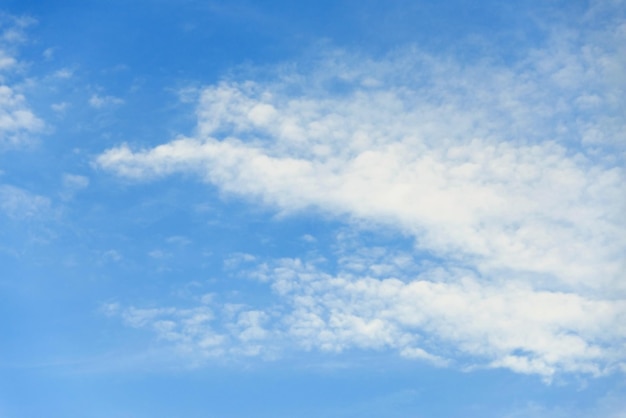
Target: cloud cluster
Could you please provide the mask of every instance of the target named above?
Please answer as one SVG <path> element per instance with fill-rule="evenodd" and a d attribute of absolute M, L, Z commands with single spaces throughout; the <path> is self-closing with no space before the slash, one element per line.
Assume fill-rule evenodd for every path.
<path fill-rule="evenodd" d="M 304 346 L 336 351 L 348 347 L 397 349 L 402 355 L 427 358 L 440 363 L 465 356 L 481 359 L 478 363 L 547 376 L 559 371 L 599 373 L 623 363 L 626 332 L 623 327 L 626 298 L 626 227 L 625 120 L 620 113 L 624 106 L 626 25 L 620 21 L 599 31 L 559 32 L 542 49 L 532 50 L 516 62 L 464 61 L 407 48 L 379 60 L 333 51 L 306 70 L 279 68 L 274 81 L 226 81 L 203 89 L 198 102 L 196 133 L 150 149 L 134 150 L 123 144 L 98 156 L 97 165 L 127 178 L 148 179 L 188 171 L 226 191 L 292 214 L 312 208 L 348 220 L 392 229 L 414 238 L 416 249 L 441 262 L 416 274 L 396 268 L 393 276 L 329 274 L 295 259 L 267 275 L 285 310 L 278 329 Z"/>

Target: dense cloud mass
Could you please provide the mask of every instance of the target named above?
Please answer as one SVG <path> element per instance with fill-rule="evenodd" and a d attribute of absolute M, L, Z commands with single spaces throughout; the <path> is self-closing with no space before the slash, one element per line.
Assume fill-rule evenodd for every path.
<path fill-rule="evenodd" d="M 206 353 L 242 352 L 253 355 L 292 346 L 336 352 L 351 348 L 395 350 L 404 356 L 421 358 L 440 364 L 481 365 L 549 376 L 561 371 L 600 374 L 625 367 L 626 321 L 626 220 L 626 193 L 624 119 L 626 32 L 621 24 L 597 31 L 556 33 L 542 50 L 532 50 L 516 62 L 457 61 L 445 55 L 427 54 L 416 48 L 405 48 L 378 60 L 336 51 L 323 56 L 306 69 L 279 67 L 273 81 L 224 81 L 198 91 L 196 132 L 151 149 L 137 150 L 125 145 L 109 149 L 97 158 L 98 166 L 129 178 L 147 179 L 188 171 L 228 192 L 291 214 L 312 208 L 346 221 L 392 229 L 414 238 L 415 249 L 439 261 L 420 264 L 410 252 L 402 256 L 385 251 L 375 260 L 365 257 L 358 268 L 347 264 L 332 274 L 306 258 L 263 262 L 250 274 L 271 285 L 276 297 L 275 306 L 241 308 L 235 313 L 222 306 L 182 312 L 173 307 L 145 312 L 138 308 L 110 307 L 110 312 L 122 315 L 132 326 L 149 326 L 186 349 Z"/>

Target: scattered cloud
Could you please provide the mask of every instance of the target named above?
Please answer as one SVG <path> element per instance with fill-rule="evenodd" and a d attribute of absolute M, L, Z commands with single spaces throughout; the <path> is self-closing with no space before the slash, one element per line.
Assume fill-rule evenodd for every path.
<path fill-rule="evenodd" d="M 45 60 L 49 60 L 53 59 L 55 52 L 55 48 L 48 48 L 43 51 L 42 55 Z"/>
<path fill-rule="evenodd" d="M 33 112 L 26 106 L 24 96 L 15 92 L 10 86 L 2 85 L 0 88 L 0 143 L 7 144 L 17 144 L 23 142 L 29 133 L 33 133 L 42 131 L 44 124 L 42 120 L 35 116 Z"/>
<path fill-rule="evenodd" d="M 184 236 L 171 236 L 166 239 L 167 243 L 174 245 L 181 246 L 179 247 L 184 247 L 192 243 L 192 241 L 188 238 Z"/>
<path fill-rule="evenodd" d="M 42 214 L 49 210 L 51 203 L 48 198 L 34 194 L 23 189 L 13 186 L 4 184 L 0 186 L 0 209 L 4 214 L 13 219 L 24 219 L 34 217 Z"/>
<path fill-rule="evenodd" d="M 307 243 L 311 243 L 310 244 L 317 242 L 317 239 L 313 236 L 309 234 L 305 234 L 301 236 L 301 240 Z"/>
<path fill-rule="evenodd" d="M 180 351 L 184 353 L 201 353 L 205 358 L 223 354 L 223 342 L 225 337 L 211 329 L 210 324 L 214 317 L 213 312 L 207 305 L 190 309 L 157 308 L 151 309 L 144 309 L 134 308 L 122 309 L 118 304 L 112 303 L 103 306 L 102 310 L 109 316 L 116 316 L 121 315 L 125 323 L 134 328 L 148 327 L 156 331 L 160 339 L 176 344 Z"/>
<path fill-rule="evenodd" d="M 197 100 L 201 92 L 198 87 L 189 86 L 184 88 L 179 89 L 175 92 L 178 96 L 181 103 L 196 103 Z"/>
<path fill-rule="evenodd" d="M 5 145 L 17 145 L 24 142 L 30 134 L 42 131 L 44 127 L 44 122 L 36 116 L 27 106 L 24 96 L 18 93 L 12 88 L 6 85 L 0 85 L 0 144 Z"/>
<path fill-rule="evenodd" d="M 257 260 L 257 257 L 251 254 L 245 253 L 235 253 L 224 259 L 223 263 L 225 268 L 228 270 L 234 270 L 239 268 L 245 265 L 253 262 Z"/>
<path fill-rule="evenodd" d="M 168 252 L 164 251 L 160 249 L 154 249 L 156 250 L 151 250 L 148 254 L 151 258 L 158 259 L 165 259 L 171 257 L 172 254 Z"/>
<path fill-rule="evenodd" d="M 0 42 L 9 45 L 23 43 L 27 38 L 25 32 L 26 28 L 36 24 L 37 20 L 29 16 L 17 16 L 5 13 L 0 13 Z"/>
<path fill-rule="evenodd" d="M 76 193 L 88 187 L 90 182 L 88 177 L 80 175 L 75 174 L 65 173 L 62 179 L 62 187 L 61 196 L 64 200 L 68 200 L 74 197 Z"/>
<path fill-rule="evenodd" d="M 83 189 L 89 186 L 89 179 L 85 176 L 67 173 L 63 175 L 63 184 L 66 189 L 77 190 Z"/>
<path fill-rule="evenodd" d="M 14 57 L 8 56 L 6 52 L 0 50 L 0 70 L 5 70 L 10 68 L 16 65 L 17 61 Z"/>
<path fill-rule="evenodd" d="M 100 257 L 102 261 L 109 262 L 118 262 L 122 260 L 123 258 L 122 253 L 121 255 L 119 251 L 111 249 L 112 250 L 107 250 L 101 253 Z"/>
<path fill-rule="evenodd" d="M 609 392 L 594 403 L 584 408 L 565 405 L 553 407 L 549 407 L 535 402 L 529 404 L 518 408 L 502 416 L 506 418 L 594 418 L 598 417 L 615 418 L 626 418 L 626 402 L 622 389 L 622 393 L 618 393 L 614 391 Z"/>
<path fill-rule="evenodd" d="M 412 89 L 393 85 L 374 91 L 358 88 L 350 95 L 321 97 L 281 97 L 279 92 L 288 86 L 260 86 L 252 84 L 221 84 L 204 90 L 198 109 L 198 135 L 194 138 L 181 138 L 146 151 L 133 151 L 126 145 L 109 150 L 98 158 L 98 165 L 128 177 L 147 178 L 182 171 L 193 171 L 226 191 L 258 199 L 288 213 L 313 207 L 338 215 L 394 227 L 415 236 L 417 245 L 437 255 L 467 262 L 488 275 L 502 274 L 536 280 L 540 286 L 555 283 L 566 288 L 623 289 L 621 253 L 626 246 L 626 231 L 622 216 L 626 208 L 624 172 L 620 164 L 597 160 L 614 158 L 615 154 L 592 156 L 585 152 L 584 141 L 573 129 L 557 137 L 557 125 L 580 123 L 579 109 L 571 109 L 572 117 L 545 115 L 550 104 L 541 102 L 557 96 L 552 84 L 530 86 L 499 68 L 474 70 L 444 69 L 431 63 L 443 75 L 431 74 L 433 79 Z M 405 63 L 385 63 L 391 68 L 406 68 Z M 453 86 L 431 87 L 456 79 Z M 412 63 L 416 71 L 428 62 Z M 602 133 L 605 129 L 598 123 L 593 129 Z M 523 73 L 516 77 L 526 80 L 529 74 Z M 362 64 L 362 73 L 373 74 Z"/>
<path fill-rule="evenodd" d="M 572 292 L 537 290 L 525 283 L 489 283 L 471 270 L 420 263 L 410 267 L 419 272 L 413 276 L 369 275 L 358 265 L 346 264 L 333 274 L 325 272 L 318 260 L 283 259 L 271 261 L 260 260 L 248 267 L 241 267 L 236 274 L 268 283 L 275 296 L 268 305 L 251 307 L 211 297 L 213 315 L 205 330 L 195 330 L 193 341 L 200 340 L 206 331 L 212 338 L 219 333 L 221 355 L 237 355 L 242 352 L 272 357 L 295 348 L 333 353 L 351 350 L 391 350 L 406 358 L 427 361 L 440 366 L 451 365 L 460 368 L 506 368 L 523 374 L 538 374 L 549 380 L 559 373 L 580 373 L 596 376 L 620 370 L 625 364 L 623 345 L 626 335 L 626 305 L 623 301 L 588 297 Z M 243 314 L 256 318 L 255 326 L 244 335 L 255 336 L 254 350 L 240 346 L 244 336 L 241 327 Z M 176 318 L 181 309 L 171 306 L 155 314 L 160 322 L 166 313 L 173 327 L 185 328 Z M 202 348 L 189 343 L 183 351 L 195 361 L 204 357 Z M 371 258 L 372 265 L 386 259 L 391 264 L 407 255 L 389 253 Z M 156 329 L 153 322 L 147 320 L 136 326 Z M 120 307 L 120 316 L 139 309 Z M 399 271 L 392 265 L 382 271 Z M 191 311 L 184 307 L 184 316 Z"/>
<path fill-rule="evenodd" d="M 70 105 L 68 102 L 58 102 L 60 103 L 55 103 L 51 104 L 51 109 L 59 113 L 64 113 Z"/>
<path fill-rule="evenodd" d="M 26 38 L 24 29 L 35 22 L 31 18 L 20 18 L 4 14 L 0 14 L 0 148 L 18 145 L 28 141 L 30 135 L 42 131 L 45 123 L 35 115 L 28 105 L 24 96 L 20 91 L 19 82 L 15 80 L 8 83 L 7 79 L 18 69 L 20 63 L 17 57 L 17 48 Z"/>
<path fill-rule="evenodd" d="M 378 278 L 355 275 L 345 270 L 331 276 L 300 260 L 283 260 L 267 272 L 273 288 L 292 308 L 285 321 L 291 334 L 307 347 L 317 347 L 323 350 L 340 351 L 350 348 L 392 348 L 408 358 L 418 353 L 425 358 L 444 359 L 465 367 L 461 359 L 469 355 L 472 363 L 485 367 L 505 367 L 521 373 L 534 373 L 549 377 L 558 372 L 577 372 L 600 374 L 610 370 L 624 360 L 621 345 L 626 337 L 626 329 L 620 325 L 625 320 L 626 308 L 623 302 L 588 298 L 572 293 L 537 290 L 520 283 L 486 283 L 469 270 L 437 267 L 426 269 L 416 277 Z"/>
<path fill-rule="evenodd" d="M 123 99 L 113 96 L 101 96 L 97 94 L 93 94 L 88 101 L 89 105 L 97 109 L 103 108 L 107 107 L 120 105 L 124 103 Z"/>
<path fill-rule="evenodd" d="M 73 75 L 73 71 L 67 68 L 62 68 L 64 69 L 57 70 L 53 75 L 54 77 L 62 79 L 68 79 L 72 77 Z"/>

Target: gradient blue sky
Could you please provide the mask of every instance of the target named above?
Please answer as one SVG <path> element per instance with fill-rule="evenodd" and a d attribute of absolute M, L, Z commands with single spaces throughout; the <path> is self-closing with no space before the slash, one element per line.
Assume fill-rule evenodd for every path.
<path fill-rule="evenodd" d="M 626 102 L 626 3 L 621 0 L 569 1 L 229 1 L 160 0 L 56 1 L 0 0 L 0 417 L 439 417 L 626 418 Z"/>

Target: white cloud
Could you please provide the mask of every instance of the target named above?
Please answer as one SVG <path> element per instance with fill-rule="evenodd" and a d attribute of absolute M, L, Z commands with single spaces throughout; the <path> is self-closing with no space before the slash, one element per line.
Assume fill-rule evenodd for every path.
<path fill-rule="evenodd" d="M 303 241 L 310 244 L 317 242 L 317 239 L 313 236 L 309 234 L 305 234 L 300 237 L 300 239 Z"/>
<path fill-rule="evenodd" d="M 188 245 L 192 243 L 192 242 L 189 238 L 182 236 L 171 236 L 166 239 L 167 243 L 183 247 Z"/>
<path fill-rule="evenodd" d="M 68 102 L 61 102 L 57 103 L 54 103 L 50 106 L 53 111 L 60 113 L 64 113 L 70 105 Z"/>
<path fill-rule="evenodd" d="M 171 257 L 172 254 L 168 252 L 158 249 L 156 249 L 151 251 L 147 254 L 152 258 L 159 259 L 165 259 Z"/>
<path fill-rule="evenodd" d="M 26 38 L 24 32 L 25 29 L 37 23 L 37 20 L 29 16 L 16 16 L 3 13 L 0 17 L 0 26 L 2 29 L 2 41 L 9 43 L 15 43 L 24 41 Z"/>
<path fill-rule="evenodd" d="M 0 210 L 12 219 L 23 219 L 37 216 L 49 210 L 50 206 L 50 201 L 48 198 L 31 193 L 23 189 L 14 186 L 6 185 L 0 185 Z"/>
<path fill-rule="evenodd" d="M 64 68 L 57 71 L 53 74 L 54 77 L 62 79 L 68 79 L 72 77 L 73 76 L 73 72 L 72 70 L 67 68 Z"/>
<path fill-rule="evenodd" d="M 16 71 L 20 65 L 17 55 L 17 46 L 24 41 L 26 37 L 24 32 L 25 28 L 34 23 L 34 19 L 26 18 L 20 18 L 3 14 L 0 17 L 0 147 L 20 145 L 28 140 L 30 135 L 42 131 L 44 127 L 44 122 L 36 116 L 27 104 L 25 97 L 20 93 L 19 82 L 14 80 L 10 83 L 5 80 Z"/>
<path fill-rule="evenodd" d="M 245 253 L 236 253 L 232 254 L 224 259 L 223 262 L 224 267 L 228 270 L 234 270 L 239 268 L 244 265 L 252 262 L 257 261 L 257 257 L 251 254 Z"/>
<path fill-rule="evenodd" d="M 66 173 L 63 175 L 62 182 L 63 188 L 60 194 L 62 198 L 66 200 L 71 199 L 75 196 L 76 193 L 88 187 L 90 182 L 88 177 L 80 175 L 74 174 Z"/>
<path fill-rule="evenodd" d="M 282 71 L 274 82 L 224 82 L 203 89 L 198 97 L 196 134 L 145 150 L 132 150 L 127 144 L 108 150 L 96 159 L 99 166 L 123 176 L 144 179 L 189 171 L 225 190 L 289 213 L 314 208 L 344 219 L 389 227 L 414 238 L 417 250 L 441 261 L 415 275 L 405 257 L 390 260 L 384 252 L 372 266 L 359 252 L 341 256 L 351 275 L 333 275 L 297 264 L 273 268 L 266 278 L 291 311 L 285 313 L 284 332 L 304 347 L 338 352 L 349 347 L 378 349 L 391 348 L 408 357 L 429 358 L 443 362 L 470 355 L 480 364 L 549 376 L 560 371 L 599 374 L 624 362 L 626 285 L 626 226 L 625 121 L 623 116 L 626 64 L 622 54 L 626 38 L 621 21 L 598 32 L 556 33 L 544 49 L 529 51 L 525 58 L 505 66 L 483 61 L 468 63 L 407 48 L 378 61 L 342 53 L 331 53 L 309 72 Z M 340 81 L 346 88 L 339 94 L 328 87 Z"/>
<path fill-rule="evenodd" d="M 112 250 L 107 250 L 101 253 L 100 257 L 102 261 L 106 261 L 117 262 L 121 261 L 123 258 L 122 253 L 121 255 L 119 251 L 111 249 Z"/>
<path fill-rule="evenodd" d="M 102 311 L 109 316 L 120 316 L 127 325 L 136 328 L 146 328 L 151 329 L 157 334 L 159 339 L 173 344 L 179 353 L 189 358 L 194 362 L 201 362 L 208 358 L 223 357 L 227 355 L 246 356 L 256 356 L 262 354 L 261 349 L 268 350 L 257 342 L 268 338 L 269 334 L 263 327 L 267 314 L 263 312 L 254 310 L 246 310 L 242 305 L 226 305 L 218 313 L 210 305 L 212 297 L 202 297 L 203 305 L 191 308 L 149 308 L 145 309 L 133 307 L 123 308 L 118 304 L 114 303 L 103 306 Z M 215 320 L 219 317 L 229 319 L 227 324 Z"/>
<path fill-rule="evenodd" d="M 55 54 L 55 48 L 48 48 L 43 51 L 42 55 L 44 59 L 49 60 L 53 59 L 53 58 Z"/>
<path fill-rule="evenodd" d="M 503 415 L 504 418 L 595 418 L 599 417 L 614 418 L 626 418 L 626 398 L 623 392 L 611 391 L 594 403 L 583 407 L 582 405 L 570 406 L 572 405 L 548 406 L 542 405 L 538 403 L 530 403 L 522 407 L 518 407 L 514 410 Z"/>
<path fill-rule="evenodd" d="M 7 55 L 7 51 L 0 50 L 0 70 L 4 70 L 9 69 L 14 66 L 16 65 L 17 61 L 14 57 Z"/>
<path fill-rule="evenodd" d="M 341 351 L 348 348 L 393 348 L 409 358 L 417 351 L 423 357 L 434 353 L 451 359 L 471 355 L 475 363 L 493 367 L 506 367 L 518 372 L 549 376 L 559 371 L 599 374 L 624 361 L 623 344 L 626 334 L 626 307 L 623 301 L 589 299 L 574 293 L 539 291 L 518 283 L 503 284 L 485 283 L 471 272 L 464 270 L 433 268 L 409 279 L 358 277 L 345 270 L 334 276 L 318 271 L 316 267 L 298 260 L 284 260 L 265 273 L 273 280 L 273 289 L 293 307 L 284 320 L 290 333 L 306 346 L 332 351 Z"/>
<path fill-rule="evenodd" d="M 272 108 L 280 109 L 273 124 L 258 126 L 256 118 L 249 119 L 250 112 L 259 105 L 262 86 L 224 84 L 204 90 L 199 107 L 198 138 L 180 138 L 146 151 L 132 152 L 126 145 L 108 151 L 99 157 L 97 163 L 122 175 L 141 178 L 183 171 L 193 171 L 230 192 L 257 198 L 286 212 L 315 207 L 339 215 L 396 227 L 415 236 L 419 246 L 441 256 L 467 260 L 487 274 L 532 275 L 536 281 L 556 281 L 567 288 L 622 286 L 623 261 L 620 255 L 626 246 L 626 229 L 621 215 L 626 211 L 624 170 L 619 165 L 599 162 L 580 145 L 568 148 L 564 142 L 577 140 L 574 134 L 561 138 L 554 137 L 555 127 L 542 142 L 543 114 L 530 119 L 526 109 L 541 107 L 542 102 L 527 101 L 501 117 L 503 103 L 471 105 L 475 96 L 496 96 L 495 90 L 514 91 L 516 81 L 494 88 L 463 80 L 463 74 L 455 74 L 459 84 L 480 85 L 458 98 L 444 87 L 433 99 L 430 88 L 400 91 L 394 85 L 383 91 L 359 90 L 345 97 L 281 97 L 274 92 Z M 497 79 L 501 69 L 492 69 L 496 74 L 488 79 Z M 219 141 L 210 135 L 227 137 Z M 525 97 L 505 100 L 517 102 Z"/>
<path fill-rule="evenodd" d="M 333 274 L 325 273 L 316 263 L 295 259 L 282 259 L 258 264 L 243 274 L 271 284 L 275 297 L 269 305 L 255 308 L 225 303 L 213 295 L 205 302 L 212 304 L 211 317 L 206 319 L 206 326 L 187 330 L 187 318 L 200 309 L 171 307 L 155 309 L 121 308 L 118 314 L 135 327 L 154 329 L 160 339 L 171 340 L 172 329 L 184 335 L 176 337 L 185 342 L 183 353 L 196 362 L 206 357 L 205 348 L 197 342 L 208 336 L 211 341 L 219 341 L 219 356 L 260 355 L 272 358 L 279 353 L 295 348 L 335 353 L 356 349 L 367 350 L 391 350 L 406 358 L 427 361 L 440 366 L 506 368 L 520 373 L 541 375 L 547 380 L 562 372 L 600 375 L 616 371 L 626 364 L 623 348 L 626 335 L 626 305 L 623 301 L 588 297 L 572 292 L 537 290 L 522 283 L 487 283 L 473 272 L 464 269 L 422 265 L 420 274 L 402 277 L 373 277 L 350 265 Z M 392 261 L 405 255 L 389 253 L 375 257 Z M 210 354 L 216 354 L 217 344 L 211 346 Z M 167 328 L 160 327 L 164 320 L 169 324 Z"/>
<path fill-rule="evenodd" d="M 18 93 L 12 88 L 6 85 L 0 85 L 0 144 L 5 145 L 16 145 L 25 141 L 30 134 L 42 131 L 44 124 L 27 106 L 24 96 Z"/>
<path fill-rule="evenodd" d="M 93 94 L 88 101 L 89 105 L 97 109 L 111 106 L 115 106 L 123 104 L 124 100 L 120 98 L 113 96 L 101 96 L 97 94 Z"/>
<path fill-rule="evenodd" d="M 67 189 L 74 191 L 80 190 L 88 187 L 90 182 L 88 177 L 80 175 L 65 173 L 63 176 L 63 186 Z"/>

